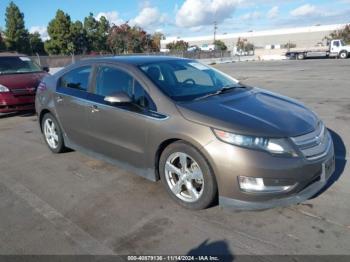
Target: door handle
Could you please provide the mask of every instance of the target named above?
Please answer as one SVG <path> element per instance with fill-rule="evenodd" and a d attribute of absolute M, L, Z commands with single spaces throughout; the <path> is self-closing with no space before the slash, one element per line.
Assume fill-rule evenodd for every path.
<path fill-rule="evenodd" d="M 99 109 L 97 105 L 92 105 L 91 107 L 91 111 L 92 113 L 99 112 Z"/>
<path fill-rule="evenodd" d="M 63 97 L 62 96 L 58 96 L 56 99 L 56 102 L 59 103 L 63 102 Z"/>

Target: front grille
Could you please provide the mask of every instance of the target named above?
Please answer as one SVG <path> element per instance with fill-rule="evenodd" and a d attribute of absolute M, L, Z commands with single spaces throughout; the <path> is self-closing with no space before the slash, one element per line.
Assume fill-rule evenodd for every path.
<path fill-rule="evenodd" d="M 35 95 L 35 88 L 18 88 L 16 89 L 11 89 L 11 92 L 16 96 L 31 96 Z"/>
<path fill-rule="evenodd" d="M 321 158 L 327 155 L 331 142 L 330 136 L 324 124 L 320 122 L 316 129 L 314 131 L 307 134 L 291 138 L 294 143 L 308 160 L 316 160 Z"/>

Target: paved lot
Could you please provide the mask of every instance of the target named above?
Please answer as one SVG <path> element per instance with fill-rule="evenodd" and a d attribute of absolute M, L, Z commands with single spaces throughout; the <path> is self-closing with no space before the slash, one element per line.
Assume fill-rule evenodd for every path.
<path fill-rule="evenodd" d="M 319 196 L 301 205 L 256 212 L 234 212 L 215 207 L 202 211 L 192 212 L 179 207 L 170 200 L 160 183 L 153 183 L 105 163 L 89 158 L 78 152 L 72 152 L 59 155 L 51 154 L 41 138 L 36 121 L 36 116 L 28 115 L 4 117 L 0 121 L 0 254 L 185 254 L 189 253 L 254 254 L 350 254 L 350 170 L 346 163 L 346 148 L 350 148 L 350 59 L 345 61 L 325 60 L 269 62 L 254 62 L 218 65 L 217 67 L 249 84 L 261 86 L 301 100 L 320 115 L 333 133 L 336 142 L 337 168 L 333 184 Z"/>

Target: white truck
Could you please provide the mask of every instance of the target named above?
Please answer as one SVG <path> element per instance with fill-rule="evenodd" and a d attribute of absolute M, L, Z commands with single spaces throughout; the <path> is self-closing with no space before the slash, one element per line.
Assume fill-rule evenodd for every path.
<path fill-rule="evenodd" d="M 335 57 L 343 59 L 346 59 L 350 54 L 350 45 L 346 45 L 343 40 L 339 39 L 333 39 L 335 40 L 331 40 L 327 46 L 313 47 L 314 48 L 303 49 L 291 48 L 286 54 L 286 56 L 292 59 L 292 58 L 300 60 L 307 58 L 316 57 Z"/>
<path fill-rule="evenodd" d="M 204 44 L 200 46 L 200 50 L 203 51 L 214 51 L 216 50 L 216 46 L 213 44 Z"/>

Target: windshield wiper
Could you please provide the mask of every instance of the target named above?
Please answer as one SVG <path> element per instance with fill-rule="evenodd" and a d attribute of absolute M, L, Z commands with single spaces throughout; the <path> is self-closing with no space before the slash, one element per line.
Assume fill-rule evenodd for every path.
<path fill-rule="evenodd" d="M 216 91 L 216 92 L 206 94 L 202 96 L 198 97 L 194 99 L 195 101 L 203 99 L 208 97 L 222 94 L 227 92 L 228 91 L 235 89 L 241 86 L 233 85 L 229 85 L 231 86 L 225 86 L 221 89 Z"/>

